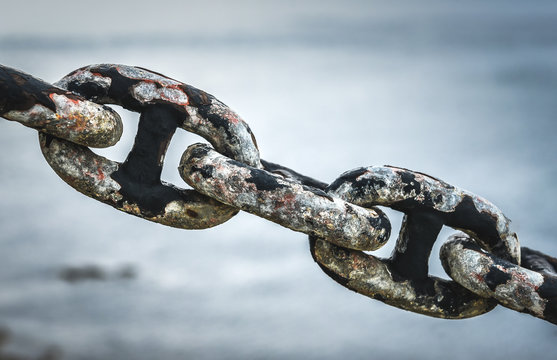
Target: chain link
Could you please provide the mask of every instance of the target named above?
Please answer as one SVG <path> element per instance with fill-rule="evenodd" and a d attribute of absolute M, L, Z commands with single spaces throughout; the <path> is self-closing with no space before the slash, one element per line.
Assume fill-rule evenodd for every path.
<path fill-rule="evenodd" d="M 304 185 L 275 174 L 240 163 L 220 154 L 205 144 L 196 144 L 189 147 L 183 155 L 179 167 L 182 178 L 196 190 L 212 198 L 237 208 L 264 218 L 296 231 L 327 238 L 338 245 L 361 250 L 374 250 L 383 246 L 390 236 L 390 223 L 386 216 L 379 210 L 366 209 L 347 202 L 337 197 L 333 197 L 321 190 Z"/>
<path fill-rule="evenodd" d="M 225 222 L 241 209 L 286 227 L 309 235 L 311 255 L 326 274 L 348 289 L 406 310 L 441 318 L 466 318 L 486 313 L 499 304 L 557 324 L 557 259 L 520 246 L 517 235 L 510 229 L 510 222 L 499 209 L 486 200 L 425 174 L 391 166 L 359 168 L 346 172 L 329 185 L 282 166 L 260 159 L 255 138 L 248 125 L 235 113 L 213 96 L 191 86 L 143 68 L 123 65 L 105 64 L 85 67 L 72 72 L 53 85 L 16 70 L 0 65 L 0 116 L 38 130 L 41 149 L 47 162 L 64 181 L 82 193 L 128 213 L 166 225 L 188 229 L 208 228 Z M 194 190 L 187 190 L 162 182 L 160 176 L 168 144 L 178 127 L 202 136 L 212 145 L 196 144 L 189 146 L 182 156 L 179 169 L 180 175 Z M 124 163 L 118 163 L 93 153 L 88 147 L 104 147 L 114 145 L 121 137 L 122 127 L 119 115 L 104 104 L 116 104 L 141 114 L 135 144 Z M 443 225 L 465 232 L 453 236 L 442 246 L 440 254 L 443 266 L 453 282 L 428 275 L 428 261 L 432 247 Z M 390 238 L 391 226 L 388 217 L 375 206 L 386 206 L 405 214 L 394 252 L 389 259 L 380 259 L 363 251 L 379 249 Z"/>
<path fill-rule="evenodd" d="M 343 174 L 328 187 L 326 191 L 352 203 L 364 206 L 386 206 L 405 213 L 396 247 L 390 259 L 379 259 L 365 253 L 337 247 L 323 239 L 311 238 L 311 252 L 316 261 L 326 273 L 338 282 L 359 293 L 407 310 L 441 318 L 466 318 L 492 310 L 494 303 L 471 293 L 455 283 L 428 276 L 428 260 L 433 245 L 443 225 L 468 231 L 484 248 L 517 263 L 520 257 L 517 237 L 509 228 L 509 221 L 496 207 L 480 197 L 447 184 L 430 176 L 405 169 L 387 166 L 383 167 L 375 166 L 353 170 Z"/>
<path fill-rule="evenodd" d="M 107 147 L 116 144 L 120 139 L 123 127 L 119 115 L 112 109 L 86 100 L 82 97 L 74 93 L 52 85 L 21 71 L 0 65 L 0 115 L 6 119 L 19 122 L 24 125 L 67 140 L 82 145 L 94 147 Z"/>
<path fill-rule="evenodd" d="M 483 251 L 467 234 L 458 234 L 451 236 L 449 241 L 444 244 L 441 250 L 441 257 L 444 270 L 458 283 L 476 294 L 483 297 L 496 299 L 498 303 L 508 308 L 535 316 L 557 324 L 557 278 L 555 274 L 557 259 L 526 248 L 522 248 L 522 253 L 525 259 L 520 266 Z"/>
<path fill-rule="evenodd" d="M 122 165 L 95 154 L 87 148 L 70 142 L 41 135 L 41 149 L 48 163 L 60 177 L 76 190 L 125 212 L 162 224 L 187 229 L 203 229 L 223 223 L 236 214 L 237 210 L 202 195 L 195 191 L 180 189 L 170 184 L 161 183 L 160 177 L 166 150 L 177 127 L 199 134 L 208 140 L 215 148 L 233 158 L 260 168 L 259 154 L 254 136 L 246 123 L 225 105 L 209 94 L 183 83 L 145 69 L 122 65 L 96 65 L 79 69 L 62 78 L 56 85 L 74 92 L 88 99 L 104 104 L 117 104 L 129 110 L 141 113 L 136 140 L 130 153 Z"/>

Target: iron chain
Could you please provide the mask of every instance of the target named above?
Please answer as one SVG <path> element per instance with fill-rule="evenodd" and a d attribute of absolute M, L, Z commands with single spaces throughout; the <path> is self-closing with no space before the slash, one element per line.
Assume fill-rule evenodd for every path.
<path fill-rule="evenodd" d="M 255 138 L 248 125 L 240 117 L 212 95 L 181 82 L 143 68 L 123 65 L 104 64 L 89 66 L 76 70 L 52 85 L 20 71 L 0 65 L 0 116 L 38 130 L 41 149 L 47 162 L 62 179 L 79 192 L 126 212 L 165 225 L 187 229 L 201 229 L 218 225 L 228 220 L 241 210 L 254 214 L 309 236 L 311 255 L 324 272 L 340 284 L 356 292 L 406 310 L 441 318 L 468 318 L 488 312 L 498 304 L 557 324 L 557 259 L 520 246 L 517 235 L 510 229 L 510 222 L 497 207 L 480 197 L 425 174 L 391 166 L 359 168 L 346 172 L 329 185 L 282 166 L 260 159 Z M 160 176 L 167 147 L 177 127 L 201 135 L 212 145 L 195 144 L 188 147 L 181 158 L 179 174 L 194 190 L 181 189 L 161 181 Z M 122 128 L 120 116 L 105 104 L 116 104 L 141 115 L 133 149 L 122 164 L 94 154 L 88 147 L 105 147 L 113 145 L 120 139 Z M 380 248 L 390 238 L 391 226 L 385 214 L 375 206 L 386 206 L 405 214 L 394 252 L 390 259 L 381 259 L 363 252 Z M 443 244 L 440 255 L 443 266 L 453 282 L 428 275 L 428 261 L 432 247 L 444 225 L 463 231 Z"/>

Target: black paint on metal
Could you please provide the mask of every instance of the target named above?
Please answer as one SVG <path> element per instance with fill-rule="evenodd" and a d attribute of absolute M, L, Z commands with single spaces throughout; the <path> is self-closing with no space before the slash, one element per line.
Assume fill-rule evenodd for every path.
<path fill-rule="evenodd" d="M 413 212 L 406 215 L 397 241 L 397 245 L 390 259 L 391 266 L 396 273 L 403 278 L 417 280 L 425 280 L 428 276 L 428 261 L 432 248 L 443 225 L 442 220 L 434 214 L 428 213 Z M 399 244 L 405 244 L 401 247 Z"/>
<path fill-rule="evenodd" d="M 63 94 L 68 97 L 73 98 L 78 98 L 78 97 L 61 89 L 55 87 L 41 80 L 30 75 L 15 69 L 0 65 L 0 115 L 1 115 L 13 110 L 27 110 L 36 104 L 40 104 L 55 112 L 56 106 L 48 95 L 52 93 Z"/>
<path fill-rule="evenodd" d="M 356 250 L 347 249 L 333 244 L 329 244 L 331 251 L 326 253 L 320 252 L 324 259 L 317 259 L 317 243 L 325 241 L 310 235 L 309 241 L 311 255 L 321 269 L 336 282 L 348 289 L 393 306 L 431 316 L 454 319 L 478 315 L 489 311 L 495 307 L 497 303 L 491 299 L 481 299 L 478 304 L 478 296 L 464 288 L 455 282 L 443 280 L 435 277 L 430 277 L 420 280 L 401 277 L 393 267 L 391 262 L 383 259 L 378 259 L 389 269 L 386 273 L 380 269 L 376 269 L 372 262 L 368 264 L 365 258 L 370 256 Z M 360 271 L 373 273 L 378 270 L 392 279 L 393 285 L 398 282 L 409 284 L 414 297 L 410 302 L 405 295 L 409 295 L 404 287 L 399 289 L 402 293 L 393 293 L 368 290 L 374 285 L 361 280 L 358 275 Z M 356 278 L 351 278 L 341 269 L 332 270 L 323 264 L 331 260 L 337 264 L 347 262 L 348 269 L 360 269 L 354 272 Z"/>
<path fill-rule="evenodd" d="M 486 285 L 491 289 L 489 290 L 495 291 L 496 287 L 500 284 L 503 284 L 512 279 L 512 276 L 506 272 L 505 272 L 501 270 L 496 267 L 490 267 L 489 273 L 485 274 L 484 278 Z"/>
<path fill-rule="evenodd" d="M 325 198 L 330 201 L 334 201 L 333 197 L 328 194 L 324 191 L 319 188 L 317 188 L 310 186 L 306 185 L 302 185 L 303 189 L 311 192 L 314 194 L 319 196 Z M 347 203 L 347 211 L 351 211 L 350 210 Z"/>
<path fill-rule="evenodd" d="M 102 89 L 97 85 L 88 82 L 84 84 L 70 83 L 69 90 L 77 92 L 90 99 L 96 100 L 107 98 L 113 100 L 118 104 L 129 110 L 139 112 L 146 107 L 151 106 L 143 104 L 133 97 L 133 93 L 132 88 L 145 80 L 129 78 L 119 73 L 117 69 L 112 65 L 102 65 L 91 67 L 90 71 L 112 79 L 111 86 L 107 89 Z M 208 119 L 215 127 L 223 130 L 230 139 L 233 135 L 230 128 L 230 123 L 217 114 L 211 113 L 211 107 L 214 97 L 206 92 L 186 84 L 182 84 L 177 86 L 188 96 L 189 104 L 197 108 L 197 110 L 202 117 Z M 168 106 L 173 106 L 175 109 L 183 114 L 183 119 L 188 115 L 183 106 L 168 102 Z M 165 77 L 165 76 L 146 69 L 142 69 L 150 72 Z M 156 82 L 152 82 L 157 86 L 161 86 Z"/>
<path fill-rule="evenodd" d="M 420 183 L 416 180 L 415 175 L 410 172 L 402 172 L 401 175 L 401 179 L 404 185 L 403 190 L 404 192 L 410 194 L 414 190 L 416 194 L 421 194 L 421 187 Z"/>
<path fill-rule="evenodd" d="M 246 178 L 246 182 L 254 184 L 257 190 L 262 191 L 271 191 L 282 188 L 287 187 L 284 185 L 279 183 L 276 178 L 268 173 L 267 171 L 254 168 L 248 167 L 250 174 L 250 178 Z"/>
<path fill-rule="evenodd" d="M 116 64 L 102 64 L 79 69 L 67 75 L 67 77 L 85 69 L 96 75 L 111 79 L 110 87 L 105 88 L 93 82 L 68 82 L 68 89 L 77 93 L 91 100 L 103 103 L 114 103 L 134 112 L 142 112 L 145 108 L 157 103 L 163 103 L 173 108 L 182 115 L 182 120 L 179 125 L 190 131 L 185 124 L 190 115 L 183 104 L 160 99 L 152 99 L 147 104 L 138 100 L 134 96 L 134 87 L 140 83 L 149 82 L 158 88 L 163 86 L 159 82 L 142 79 L 130 78 L 120 73 Z M 215 103 L 221 103 L 214 96 L 192 86 L 178 82 L 174 87 L 182 91 L 188 97 L 188 105 L 196 109 L 198 115 L 207 120 L 216 131 L 222 130 L 226 135 L 228 141 L 234 139 L 238 131 L 227 117 L 215 110 Z M 238 158 L 237 154 L 226 146 L 219 148 L 218 144 L 212 144 L 227 156 Z M 251 138 L 253 145 L 257 148 L 255 137 L 247 123 L 245 129 Z M 161 74 L 139 67 L 135 67 L 167 79 L 172 80 Z"/>
<path fill-rule="evenodd" d="M 284 166 L 260 159 L 264 169 L 268 171 L 273 173 L 278 174 L 288 179 L 296 181 L 301 184 L 313 188 L 324 190 L 329 186 L 326 183 L 304 175 L 291 169 Z"/>
<path fill-rule="evenodd" d="M 557 259 L 553 257 L 547 255 L 535 250 L 525 247 L 521 247 L 521 266 L 534 271 L 541 272 L 551 275 L 556 276 L 557 274 Z"/>
<path fill-rule="evenodd" d="M 534 271 L 540 272 L 544 279 L 543 283 L 537 290 L 540 296 L 547 301 L 544 312 L 545 319 L 557 325 L 557 259 L 548 255 L 544 254 L 540 252 L 526 247 L 521 247 L 521 253 L 522 257 L 521 266 Z"/>
<path fill-rule="evenodd" d="M 378 180 L 372 178 L 360 177 L 368 171 L 366 167 L 361 167 L 346 172 L 332 182 L 328 187 L 328 191 L 333 191 L 339 188 L 343 184 L 347 182 L 352 183 L 353 187 L 355 190 L 355 196 L 360 198 L 364 198 L 364 191 L 370 191 L 372 192 L 376 189 L 380 189 L 385 187 L 386 185 L 384 181 Z M 377 204 L 368 204 L 362 203 L 361 206 L 368 207 L 373 206 Z M 376 196 L 377 198 L 377 193 L 375 192 Z"/>
<path fill-rule="evenodd" d="M 160 178 L 165 154 L 173 134 L 178 126 L 181 115 L 170 107 L 163 105 L 151 105 L 142 112 L 140 118 L 134 145 L 126 160 L 111 177 L 122 186 L 120 192 L 126 201 L 130 200 L 138 205 L 144 213 L 152 216 L 163 213 L 166 205 L 172 201 L 182 199 L 181 194 L 173 187 L 162 184 Z"/>
<path fill-rule="evenodd" d="M 547 301 L 545 305 L 544 314 L 545 320 L 549 321 L 557 325 L 557 276 L 553 276 L 545 274 L 542 274 L 544 279 L 543 284 L 539 287 L 537 291 L 540 296 Z"/>
<path fill-rule="evenodd" d="M 107 203 L 119 201 L 118 207 L 139 207 L 141 214 L 155 217 L 165 212 L 166 205 L 175 200 L 181 201 L 204 196 L 192 191 L 187 192 L 164 183 L 160 179 L 164 157 L 170 141 L 177 127 L 196 127 L 185 123 L 189 116 L 186 104 L 194 107 L 194 112 L 210 123 L 209 134 L 216 130 L 227 134 L 225 145 L 234 143 L 234 130 L 240 118 L 229 116 L 228 109 L 211 95 L 186 84 L 171 84 L 170 88 L 181 89 L 187 97 L 187 103 L 168 101 L 163 97 L 144 101 L 133 94 L 137 84 L 151 83 L 159 89 L 168 85 L 163 81 L 129 77 L 116 65 L 100 65 L 87 68 L 95 75 L 110 78 L 110 85 L 96 81 L 69 82 L 68 89 L 100 102 L 111 102 L 141 113 L 138 132 L 133 148 L 125 162 L 108 176 L 120 184 L 118 191 L 123 200 L 103 199 Z M 497 225 L 502 216 L 482 210 L 474 195 L 466 196 L 449 212 L 434 209 L 444 200 L 441 194 L 435 196 L 427 190 L 427 183 L 421 183 L 418 174 L 438 180 L 428 175 L 399 168 L 401 191 L 410 198 L 387 205 L 406 214 L 396 247 L 391 258 L 381 261 L 395 283 L 408 282 L 415 293 L 417 303 L 440 308 L 447 317 L 458 317 L 468 301 L 473 302 L 478 298 L 457 284 L 428 276 L 428 259 L 434 242 L 443 225 L 466 229 L 474 233 L 480 243 L 499 257 L 488 254 L 494 263 L 484 275 L 478 275 L 493 293 L 499 285 L 507 285 L 513 278 L 516 267 L 508 265 L 505 261 L 513 261 L 503 239 L 507 234 L 500 235 Z M 14 110 L 25 111 L 38 104 L 56 113 L 56 105 L 50 97 L 54 94 L 60 94 L 71 100 L 83 100 L 78 96 L 17 70 L 0 65 L 0 116 Z M 540 273 L 544 281 L 538 286 L 540 277 L 536 275 L 537 282 L 528 283 L 544 301 L 544 314 L 530 310 L 522 310 L 557 324 L 557 259 L 527 248 L 522 248 L 523 267 Z M 355 194 L 366 191 L 368 195 L 386 186 L 384 181 L 362 177 L 368 169 L 360 168 L 345 173 L 329 186 L 324 183 L 277 164 L 261 161 L 265 169 L 302 185 L 303 189 L 334 202 L 334 199 L 324 191 L 333 191 L 348 181 L 355 187 Z M 252 167 L 246 182 L 253 184 L 259 191 L 271 191 L 285 187 L 282 179 Z M 313 258 L 327 274 L 342 285 L 354 291 L 359 291 L 350 278 L 339 275 L 319 262 L 315 253 L 317 239 L 313 234 L 310 238 L 310 248 Z M 355 259 L 365 253 L 334 245 L 332 257 L 349 262 L 356 267 L 361 264 Z M 217 168 L 205 165 L 202 169 L 193 168 L 205 178 L 211 178 Z M 401 301 L 391 299 L 390 295 L 372 294 L 373 298 L 399 306 Z M 46 148 L 59 139 L 51 135 L 44 135 L 41 140 Z M 372 227 L 380 227 L 383 213 L 378 210 L 378 218 L 368 218 Z M 186 209 L 188 217 L 196 218 L 201 215 L 194 210 Z M 246 124 L 246 131 L 250 136 L 257 151 L 257 146 L 252 132 Z M 462 247 L 483 252 L 477 244 Z M 347 213 L 355 213 L 351 203 L 345 205 Z M 446 189 L 453 189 L 450 185 L 443 183 Z M 70 144 L 80 143 L 70 138 Z M 163 75 L 144 69 L 154 74 Z"/>
<path fill-rule="evenodd" d="M 208 119 L 210 123 L 214 125 L 218 129 L 222 129 L 226 133 L 228 138 L 231 138 L 233 135 L 228 121 L 217 114 L 211 112 L 211 105 L 214 98 L 213 96 L 201 90 L 189 85 L 185 84 L 181 87 L 189 98 L 190 105 L 194 106 L 198 109 L 198 113 L 204 118 Z M 249 127 L 247 129 L 253 140 L 256 140 Z"/>
<path fill-rule="evenodd" d="M 418 201 L 413 198 L 405 199 L 388 206 L 394 209 L 405 213 L 414 212 L 427 212 L 433 214 L 443 220 L 445 225 L 455 228 L 465 228 L 472 231 L 477 234 L 479 239 L 487 245 L 494 254 L 506 260 L 513 262 L 505 248 L 497 231 L 497 222 L 495 218 L 486 212 L 482 212 L 477 209 L 471 197 L 466 195 L 453 211 L 449 212 L 440 211 L 433 208 L 434 204 L 439 202 L 439 199 L 434 199 L 431 193 L 427 192 L 416 192 L 417 195 L 422 195 L 422 200 Z"/>
<path fill-rule="evenodd" d="M 92 72 L 111 79 L 110 87 L 104 88 L 93 82 L 83 82 L 85 83 L 71 82 L 68 85 L 68 90 L 75 92 L 93 101 L 98 101 L 105 102 L 108 100 L 131 111 L 140 112 L 144 110 L 145 106 L 133 97 L 133 93 L 131 89 L 143 80 L 129 78 L 119 73 L 115 67 L 103 64 L 90 68 Z M 67 75 L 69 76 L 82 69 L 79 69 Z"/>

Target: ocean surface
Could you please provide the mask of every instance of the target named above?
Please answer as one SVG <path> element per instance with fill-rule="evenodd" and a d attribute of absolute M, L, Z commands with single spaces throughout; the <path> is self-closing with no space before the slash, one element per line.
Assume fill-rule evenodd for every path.
<path fill-rule="evenodd" d="M 403 7 L 380 14 L 354 11 L 302 13 L 280 31 L 214 33 L 198 32 L 88 36 L 0 33 L 0 62 L 52 82 L 80 66 L 97 63 L 121 63 L 149 68 L 207 91 L 234 109 L 248 122 L 257 139 L 262 157 L 329 183 L 345 171 L 361 166 L 389 164 L 424 172 L 482 196 L 499 206 L 511 220 L 522 244 L 557 256 L 555 205 L 557 201 L 556 127 L 557 105 L 557 6 L 550 2 L 527 4 L 515 1 L 509 6 L 472 2 L 468 7 L 426 7 L 411 11 Z M 59 179 L 42 158 L 35 131 L 12 122 L 0 120 L 0 357 L 90 359 L 473 359 L 556 358 L 557 327 L 539 319 L 500 307 L 485 315 L 467 320 L 439 320 L 397 309 L 345 289 L 327 277 L 311 259 L 307 237 L 243 212 L 220 226 L 206 230 L 191 231 L 169 228 L 122 213 L 78 193 Z M 205 140 L 179 129 L 171 142 L 162 179 L 187 188 L 176 171 L 181 154 L 190 144 Z M 137 115 L 115 106 L 125 122 L 124 138 L 114 147 L 94 152 L 122 162 L 132 146 L 137 127 Z M 454 230 L 444 229 L 431 254 L 430 273 L 447 279 L 438 259 L 439 246 Z M 388 209 L 394 232 L 388 244 L 373 254 L 390 256 L 402 215 Z M 72 282 L 68 270 L 90 268 L 94 279 Z"/>

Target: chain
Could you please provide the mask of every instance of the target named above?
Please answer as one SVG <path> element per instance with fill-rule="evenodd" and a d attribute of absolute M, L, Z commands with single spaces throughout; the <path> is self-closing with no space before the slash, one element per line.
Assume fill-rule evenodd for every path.
<path fill-rule="evenodd" d="M 346 288 L 396 307 L 434 317 L 457 319 L 476 316 L 490 311 L 498 304 L 557 324 L 557 259 L 527 248 L 520 248 L 518 237 L 510 228 L 510 222 L 498 208 L 485 199 L 425 174 L 391 166 L 359 168 L 346 172 L 329 185 L 282 166 L 260 159 L 256 140 L 247 123 L 215 97 L 191 86 L 143 68 L 122 65 L 104 64 L 79 68 L 52 85 L 20 71 L 0 65 L 0 116 L 38 130 L 41 150 L 47 162 L 62 179 L 79 192 L 130 214 L 169 226 L 187 229 L 202 229 L 219 225 L 243 210 L 309 236 L 311 255 L 325 273 Z M 160 180 L 166 150 L 177 127 L 198 134 L 212 144 L 192 144 L 183 154 L 179 168 L 180 175 L 194 190 L 182 189 Z M 88 147 L 105 147 L 113 145 L 121 138 L 122 126 L 120 116 L 105 104 L 115 104 L 140 114 L 138 130 L 133 148 L 122 164 L 94 154 Z M 364 252 L 381 248 L 390 237 L 391 225 L 385 214 L 374 206 L 389 207 L 405 214 L 394 252 L 389 259 L 381 259 Z M 443 225 L 461 230 L 442 246 L 440 255 L 443 266 L 452 281 L 428 276 L 428 260 L 434 243 Z"/>

